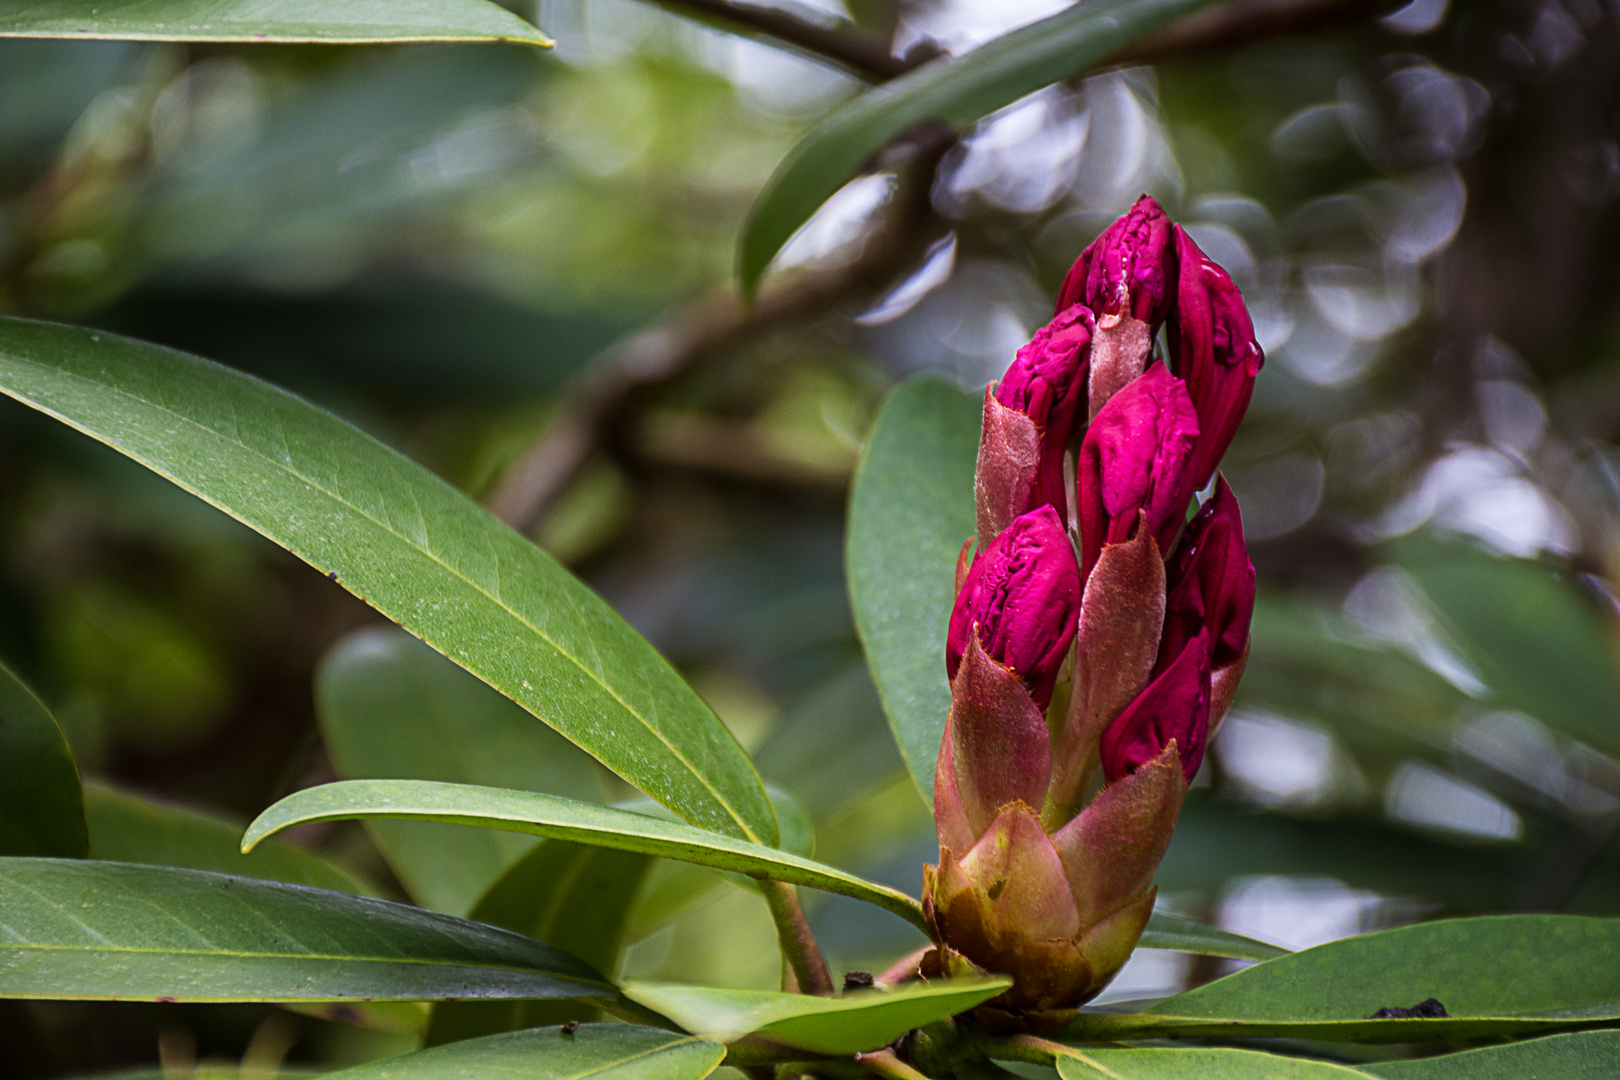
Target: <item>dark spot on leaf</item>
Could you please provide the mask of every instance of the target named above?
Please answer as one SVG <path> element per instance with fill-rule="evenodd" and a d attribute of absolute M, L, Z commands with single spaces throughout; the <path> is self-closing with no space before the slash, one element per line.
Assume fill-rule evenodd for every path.
<path fill-rule="evenodd" d="M 1442 1018 L 1449 1018 L 1449 1014 L 1443 1004 L 1437 999 L 1431 997 L 1411 1007 L 1394 1006 L 1381 1008 L 1365 1019 Z"/>
<path fill-rule="evenodd" d="M 846 992 L 857 989 L 870 988 L 875 985 L 874 977 L 870 972 L 860 971 L 849 971 L 844 974 L 843 989 Z"/>
<path fill-rule="evenodd" d="M 362 1015 L 358 1009 L 347 1005 L 335 1005 L 327 1010 L 327 1017 L 333 1021 L 356 1023 L 360 1021 Z"/>
<path fill-rule="evenodd" d="M 335 571 L 331 571 L 326 575 L 330 580 L 335 582 L 339 580 L 339 574 Z"/>
<path fill-rule="evenodd" d="M 572 1035 L 576 1033 L 581 1023 L 576 1020 L 571 1020 L 561 1025 L 561 1033 L 567 1035 Z"/>
<path fill-rule="evenodd" d="M 177 1001 L 176 997 L 170 996 L 158 996 L 155 1000 L 161 1003 L 173 1003 Z"/>

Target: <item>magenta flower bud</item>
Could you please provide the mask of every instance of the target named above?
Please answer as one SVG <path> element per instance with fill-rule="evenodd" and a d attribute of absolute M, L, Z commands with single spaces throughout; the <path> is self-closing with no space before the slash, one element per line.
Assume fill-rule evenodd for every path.
<path fill-rule="evenodd" d="M 1200 490 L 1210 481 L 1250 402 L 1255 379 L 1264 361 L 1242 295 L 1226 271 L 1207 257 L 1178 225 L 1174 229 L 1179 265 L 1178 301 L 1168 323 L 1168 337 L 1175 373 L 1185 381 L 1199 419 L 1201 437 L 1192 464 L 1193 490 Z"/>
<path fill-rule="evenodd" d="M 1054 508 L 1047 505 L 1019 516 L 975 559 L 960 590 L 949 624 L 947 642 L 947 670 L 953 681 L 974 628 L 988 657 L 1019 675 L 1040 709 L 1047 707 L 1061 666 L 1076 632 L 1081 589 L 1073 547 Z"/>
<path fill-rule="evenodd" d="M 1049 504 L 1063 514 L 1067 503 L 1062 459 L 1075 427 L 1078 411 L 1085 398 L 1090 344 L 1095 321 L 1090 309 L 1077 304 L 1063 310 L 1018 352 L 993 393 L 999 404 L 1030 417 L 1040 435 L 1039 463 L 1026 510 Z"/>
<path fill-rule="evenodd" d="M 1100 746 L 1101 759 L 1106 781 L 1114 784 L 1155 759 L 1174 741 L 1186 780 L 1190 784 L 1202 761 L 1208 733 L 1211 685 L 1209 632 L 1201 630 L 1103 733 Z"/>
<path fill-rule="evenodd" d="M 1128 314 L 1155 329 L 1164 322 L 1172 305 L 1176 255 L 1171 224 L 1158 202 L 1144 193 L 1128 211 L 1086 248 L 1069 272 L 1060 291 L 1057 308 L 1060 312 L 1075 303 L 1085 303 L 1099 316 Z"/>
<path fill-rule="evenodd" d="M 1120 543 L 1133 537 L 1139 520 L 1143 520 L 1163 551 L 1169 549 L 1181 527 L 1192 491 L 1187 468 L 1199 434 L 1197 416 L 1183 383 L 1160 364 L 1155 364 L 1112 397 L 1093 420 L 1082 441 L 1077 466 L 1077 504 L 1082 546 L 1082 576 L 1088 578 L 1105 544 Z"/>
<path fill-rule="evenodd" d="M 1255 599 L 1255 571 L 1246 551 L 1238 502 L 1223 477 L 1212 496 L 1205 502 L 1185 532 L 1167 568 L 1168 586 L 1165 623 L 1155 671 L 1163 671 L 1200 632 L 1207 631 L 1211 644 L 1211 670 L 1227 669 L 1245 656 Z"/>

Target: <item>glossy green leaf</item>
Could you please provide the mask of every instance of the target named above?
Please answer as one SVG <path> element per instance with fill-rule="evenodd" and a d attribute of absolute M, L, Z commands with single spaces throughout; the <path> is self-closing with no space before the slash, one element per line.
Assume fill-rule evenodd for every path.
<path fill-rule="evenodd" d="M 1620 666 L 1616 659 L 1616 637 L 1595 604 L 1552 566 L 1532 560 L 1494 557 L 1465 542 L 1413 537 L 1394 547 L 1399 564 L 1414 576 L 1496 701 L 1521 711 L 1611 754 L 1620 750 Z"/>
<path fill-rule="evenodd" d="M 1142 1013 L 1127 1015 L 1084 1014 L 1066 1029 L 1064 1035 L 1086 1040 L 1153 1037 L 1165 1035 L 1286 1036 L 1311 1039 L 1412 1042 L 1524 1033 L 1620 1020 L 1620 920 L 1556 915 L 1514 915 L 1438 921 L 1340 940 L 1256 965 L 1164 1001 Z M 1380 1008 L 1413 1006 L 1433 997 L 1449 1012 L 1449 1019 L 1370 1019 Z"/>
<path fill-rule="evenodd" d="M 398 628 L 368 628 L 342 638 L 322 660 L 315 677 L 316 708 L 324 741 L 339 776 L 348 779 L 422 779 L 543 791 L 585 801 L 606 801 L 605 772 L 588 756 L 505 697 Z M 463 916 L 496 881 L 534 846 L 532 838 L 418 822 L 367 822 L 367 826 L 396 875 L 419 904 Z"/>
<path fill-rule="evenodd" d="M 53 715 L 32 691 L 4 665 L 0 665 L 0 855 L 25 855 L 82 858 L 87 852 L 85 805 L 77 766 L 64 736 Z"/>
<path fill-rule="evenodd" d="M 238 0 L 0 0 L 0 37 L 93 38 L 194 41 L 353 43 L 433 41 L 513 41 L 539 45 L 550 44 L 537 28 L 488 0 L 266 0 L 249 4 Z"/>
<path fill-rule="evenodd" d="M 1564 1034 L 1414 1060 L 1372 1064 L 1360 1066 L 1365 1073 L 1391 1080 L 1611 1080 L 1620 1074 L 1620 1030 L 1609 1029 Z"/>
<path fill-rule="evenodd" d="M 373 1062 L 328 1075 L 335 1080 L 589 1080 L 701 1080 L 717 1067 L 727 1051 L 720 1043 L 644 1026 L 613 1024 L 584 1024 L 570 1034 L 553 1026 L 484 1037 Z"/>
<path fill-rule="evenodd" d="M 1195 954 L 1245 960 L 1263 961 L 1286 955 L 1289 951 L 1186 918 L 1156 911 L 1151 915 L 1146 929 L 1139 941 L 1139 947 L 1155 949 L 1181 951 Z"/>
<path fill-rule="evenodd" d="M 561 948 L 611 977 L 618 972 L 628 922 L 652 859 L 640 853 L 545 839 L 495 883 L 469 914 L 471 919 L 523 933 Z M 425 1045 L 433 1046 L 494 1033 L 569 1021 L 598 1019 L 594 1009 L 581 1002 L 445 1002 L 434 1007 Z"/>
<path fill-rule="evenodd" d="M 926 377 L 907 381 L 891 391 L 872 425 L 854 480 L 847 527 L 846 568 L 854 619 L 895 738 L 916 784 L 931 805 L 935 763 L 950 703 L 944 658 L 944 642 L 954 595 L 955 565 L 962 543 L 975 533 L 974 473 L 982 408 L 981 399 L 942 379 Z"/>
<path fill-rule="evenodd" d="M 745 290 L 752 290 L 774 256 L 801 225 L 881 148 L 918 123 L 937 119 L 961 129 L 1035 91 L 1103 60 L 1139 37 L 1206 4 L 1211 0 L 1089 0 L 980 46 L 963 56 L 939 58 L 855 98 L 828 116 L 788 154 L 757 199 L 743 233 L 739 253 L 739 274 Z"/>
<path fill-rule="evenodd" d="M 0 998 L 238 1001 L 428 1000 L 445 998 L 556 997 L 611 998 L 611 984 L 581 961 L 524 935 L 381 900 L 210 873 L 100 861 L 0 858 L 0 910 L 5 913 L 0 948 Z"/>
<path fill-rule="evenodd" d="M 85 802 L 89 828 L 89 854 L 94 859 L 217 872 L 364 895 L 376 892 L 344 869 L 308 851 L 281 843 L 264 844 L 246 856 L 240 850 L 241 823 L 92 783 L 86 786 Z"/>
<path fill-rule="evenodd" d="M 776 824 L 763 786 L 736 740 L 659 654 L 588 588 L 534 546 L 443 481 L 332 415 L 254 378 L 179 352 L 85 329 L 14 319 L 0 320 L 0 391 L 109 444 L 287 548 L 528 709 L 637 787 L 697 825 L 764 843 L 776 842 Z"/>
<path fill-rule="evenodd" d="M 646 982 L 626 984 L 625 996 L 671 1019 L 689 1031 L 727 1041 L 752 1033 L 791 1047 L 841 1056 L 883 1047 L 911 1029 L 960 1013 L 996 996 L 1012 984 L 1008 979 L 955 980 L 926 984 L 909 984 L 890 990 L 856 991 L 833 999 L 769 991 L 736 990 Z"/>
<path fill-rule="evenodd" d="M 1369 1075 L 1357 1069 L 1335 1063 L 1287 1057 L 1250 1050 L 1215 1048 L 1086 1049 L 1059 1056 L 1054 1064 L 1062 1080 L 1355 1080 Z"/>
<path fill-rule="evenodd" d="M 527 833 L 670 858 L 843 894 L 884 908 L 922 927 L 920 903 L 907 895 L 806 858 L 686 825 L 616 808 L 595 806 L 537 793 L 418 781 L 345 781 L 300 791 L 271 806 L 251 824 L 243 839 L 244 850 L 282 829 L 311 822 L 365 818 L 393 818 L 447 822 Z"/>

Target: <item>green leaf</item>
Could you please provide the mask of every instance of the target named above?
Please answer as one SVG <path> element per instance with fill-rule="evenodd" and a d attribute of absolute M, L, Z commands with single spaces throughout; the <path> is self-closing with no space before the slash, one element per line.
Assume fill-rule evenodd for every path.
<path fill-rule="evenodd" d="M 1492 557 L 1466 542 L 1414 537 L 1394 546 L 1399 563 L 1416 579 L 1473 666 L 1500 703 L 1523 712 L 1609 753 L 1620 752 L 1620 673 L 1615 654 L 1615 636 L 1594 604 L 1550 565 L 1531 560 Z"/>
<path fill-rule="evenodd" d="M 550 42 L 536 27 L 488 0 L 287 0 L 13 0 L 0 0 L 0 37 L 198 41 L 352 43 L 439 41 L 512 41 L 549 46 Z"/>
<path fill-rule="evenodd" d="M 1620 920 L 1558 915 L 1512 915 L 1438 921 L 1345 939 L 1255 965 L 1131 1015 L 1084 1014 L 1063 1031 L 1066 1036 L 1086 1041 L 1171 1035 L 1282 1036 L 1311 1039 L 1410 1042 L 1524 1033 L 1620 1020 Z M 1383 1007 L 1411 1007 L 1432 997 L 1449 1012 L 1449 1019 L 1368 1019 Z"/>
<path fill-rule="evenodd" d="M 614 1023 L 581 1025 L 573 1034 L 549 1027 L 479 1038 L 374 1062 L 327 1075 L 333 1080 L 595 1080 L 702 1080 L 717 1067 L 727 1051 L 720 1043 L 648 1027 Z"/>
<path fill-rule="evenodd" d="M 982 400 L 941 379 L 925 377 L 907 381 L 890 392 L 874 421 L 853 481 L 846 546 L 846 568 L 855 623 L 898 746 L 925 800 L 931 804 L 935 764 L 950 702 L 944 659 L 946 631 L 954 598 L 955 566 L 962 545 L 975 531 L 974 473 L 982 409 Z"/>
<path fill-rule="evenodd" d="M 729 1041 L 752 1033 L 787 1046 L 826 1054 L 845 1055 L 883 1047 L 911 1029 L 963 1012 L 996 996 L 1012 984 L 1008 979 L 952 980 L 928 984 L 909 984 L 890 990 L 856 991 L 834 999 L 769 991 L 737 990 L 655 983 L 628 983 L 623 991 L 627 997 L 670 1018 L 691 1032 Z"/>
<path fill-rule="evenodd" d="M 544 840 L 497 881 L 469 914 L 473 920 L 520 932 L 562 948 L 608 976 L 617 974 L 629 919 L 652 859 L 642 854 L 557 840 Z M 432 1046 L 499 1032 L 597 1017 L 593 1009 L 584 1003 L 518 1002 L 441 1003 L 434 1008 L 425 1043 Z"/>
<path fill-rule="evenodd" d="M 541 551 L 443 481 L 332 415 L 259 380 L 186 354 L 91 330 L 15 319 L 0 320 L 0 391 L 97 438 L 230 514 L 313 565 L 539 717 L 644 792 L 699 826 L 769 844 L 776 842 L 776 823 L 762 784 L 736 740 L 662 657 L 599 597 Z"/>
<path fill-rule="evenodd" d="M 1247 960 L 1262 961 L 1290 954 L 1288 950 L 1245 937 L 1183 917 L 1156 912 L 1151 915 L 1146 929 L 1139 942 L 1139 947 L 1155 949 L 1181 951 L 1201 955 Z"/>
<path fill-rule="evenodd" d="M 620 809 L 581 803 L 539 793 L 417 781 L 345 781 L 299 791 L 271 806 L 251 824 L 243 839 L 244 851 L 281 829 L 312 822 L 361 818 L 397 818 L 439 821 L 521 832 L 670 858 L 834 892 L 872 903 L 924 928 L 920 904 L 905 894 L 796 855 L 674 822 Z"/>
<path fill-rule="evenodd" d="M 27 855 L 83 858 L 88 850 L 84 799 L 77 767 L 64 736 L 53 715 L 32 691 L 4 665 L 0 665 L 0 855 Z"/>
<path fill-rule="evenodd" d="M 744 290 L 751 292 L 774 256 L 805 221 L 880 149 L 915 124 L 936 119 L 961 129 L 1035 91 L 1097 63 L 1142 36 L 1211 0 L 1089 0 L 985 44 L 960 57 L 943 57 L 858 96 L 829 115 L 787 155 L 754 204 L 740 242 L 739 273 Z"/>
<path fill-rule="evenodd" d="M 1054 1064 L 1062 1080 L 1217 1080 L 1354 1080 L 1369 1075 L 1355 1068 L 1329 1062 L 1285 1057 L 1251 1050 L 1203 1048 L 1087 1049 L 1059 1056 Z"/>
<path fill-rule="evenodd" d="M 1390 1080 L 1612 1080 L 1620 1071 L 1620 1030 L 1609 1029 L 1565 1034 L 1415 1060 L 1362 1065 L 1363 1072 Z"/>
<path fill-rule="evenodd" d="M 218 872 L 363 895 L 376 895 L 374 890 L 346 871 L 308 851 L 280 843 L 265 844 L 246 856 L 239 850 L 242 824 L 191 809 L 181 808 L 94 783 L 86 786 L 85 801 L 89 830 L 89 854 L 93 859 Z"/>
<path fill-rule="evenodd" d="M 315 676 L 316 708 L 324 740 L 339 776 L 348 779 L 419 779 L 537 790 L 595 803 L 606 800 L 605 774 L 593 760 L 508 699 L 398 628 L 369 628 L 345 636 L 324 657 Z M 473 833 L 450 826 L 416 822 L 368 822 L 368 828 L 391 867 L 417 903 L 451 914 L 465 915 L 495 882 L 534 846 L 532 838 L 487 831 Z"/>
<path fill-rule="evenodd" d="M 0 998 L 232 1001 L 416 1000 L 511 997 L 612 999 L 612 985 L 587 965 L 533 938 L 403 905 L 327 891 L 204 872 L 95 861 L 0 858 L 0 911 L 4 911 L 4 938 L 0 940 Z"/>

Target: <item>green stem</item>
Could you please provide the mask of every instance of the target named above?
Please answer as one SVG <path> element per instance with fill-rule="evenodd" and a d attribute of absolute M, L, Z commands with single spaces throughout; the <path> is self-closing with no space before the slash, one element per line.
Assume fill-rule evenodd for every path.
<path fill-rule="evenodd" d="M 923 1073 L 900 1059 L 892 1050 L 886 1048 L 881 1050 L 855 1054 L 853 1059 L 868 1070 L 887 1080 L 930 1080 Z"/>
<path fill-rule="evenodd" d="M 1038 1065 L 1052 1066 L 1059 1057 L 1071 1054 L 1072 1048 L 1031 1034 L 998 1037 L 977 1039 L 975 1049 L 987 1057 Z"/>
<path fill-rule="evenodd" d="M 776 925 L 781 949 L 796 979 L 800 992 L 821 996 L 832 996 L 835 992 L 830 972 L 797 900 L 793 886 L 780 882 L 767 880 L 762 883 L 764 896 Z"/>

